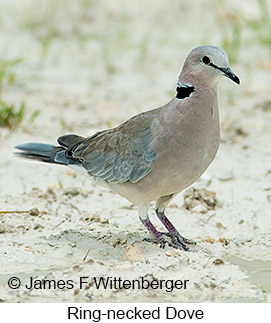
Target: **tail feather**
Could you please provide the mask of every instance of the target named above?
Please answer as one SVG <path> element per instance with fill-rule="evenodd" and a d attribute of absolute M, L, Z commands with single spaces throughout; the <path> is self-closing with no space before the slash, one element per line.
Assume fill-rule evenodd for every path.
<path fill-rule="evenodd" d="M 67 148 L 73 145 L 77 144 L 85 140 L 85 138 L 84 137 L 73 134 L 67 134 L 69 135 L 64 135 L 58 138 L 57 140 L 60 145 L 65 147 Z"/>
<path fill-rule="evenodd" d="M 79 160 L 69 157 L 67 157 L 65 153 L 67 148 L 63 147 L 40 143 L 36 143 L 30 142 L 32 143 L 26 143 L 15 146 L 16 150 L 17 149 L 21 151 L 14 153 L 20 157 L 33 160 L 37 160 L 42 162 L 60 164 L 65 165 L 69 165 L 80 164 Z"/>

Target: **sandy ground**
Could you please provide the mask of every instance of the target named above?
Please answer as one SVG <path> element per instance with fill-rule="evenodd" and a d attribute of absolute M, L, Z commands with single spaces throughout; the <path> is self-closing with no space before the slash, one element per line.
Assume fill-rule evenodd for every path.
<path fill-rule="evenodd" d="M 0 62 L 21 58 L 21 62 L 9 68 L 1 84 L 1 99 L 18 107 L 24 101 L 27 113 L 17 129 L 0 128 L 0 211 L 12 211 L 0 214 L 0 300 L 4 302 L 265 302 L 271 301 L 271 143 L 271 109 L 270 78 L 271 72 L 270 49 L 263 39 L 269 29 L 263 22 L 258 1 L 170 1 L 163 0 L 141 1 L 70 1 L 0 0 Z M 202 44 L 210 44 L 220 46 L 229 51 L 233 70 L 241 79 L 240 87 L 224 78 L 219 84 L 222 137 L 217 157 L 202 178 L 190 188 L 175 198 L 166 213 L 183 235 L 195 240 L 197 244 L 189 254 L 167 247 L 163 249 L 141 240 L 148 235 L 138 218 L 137 209 L 124 199 L 64 167 L 25 162 L 12 155 L 14 145 L 26 141 L 40 141 L 53 144 L 59 135 L 72 132 L 87 136 L 99 130 L 117 125 L 135 114 L 164 104 L 174 95 L 177 77 L 186 55 L 192 48 Z M 99 276 L 127 279 L 189 280 L 187 289 L 164 290 L 96 289 L 90 278 Z M 74 281 L 74 288 L 38 290 L 26 288 L 30 278 Z M 23 286 L 12 291 L 7 284 L 8 279 L 14 276 L 20 278 Z M 90 283 L 80 290 L 79 279 L 88 275 Z M 161 230 L 160 222 L 151 214 L 152 222 Z M 38 109 L 40 114 L 31 122 L 31 114 Z M 239 43 L 234 42 L 233 32 L 240 35 Z"/>

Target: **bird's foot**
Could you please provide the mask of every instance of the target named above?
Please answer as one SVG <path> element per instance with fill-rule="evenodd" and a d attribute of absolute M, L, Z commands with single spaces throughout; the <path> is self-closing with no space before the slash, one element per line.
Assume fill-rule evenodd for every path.
<path fill-rule="evenodd" d="M 187 239 L 181 236 L 179 232 L 172 226 L 174 228 L 170 230 L 166 233 L 162 233 L 158 231 L 157 230 L 153 225 L 148 218 L 140 218 L 140 219 L 143 224 L 153 236 L 153 238 L 148 238 L 142 239 L 149 242 L 158 243 L 160 246 L 160 248 L 164 248 L 167 245 L 176 249 L 182 250 L 185 251 L 190 251 L 189 247 L 185 244 L 187 243 L 189 244 L 193 243 L 193 241 L 189 239 Z M 169 237 L 170 237 L 171 241 L 164 238 L 163 235 L 164 234 Z"/>
<path fill-rule="evenodd" d="M 166 240 L 161 236 L 158 238 L 144 238 L 143 241 L 145 241 L 159 244 L 160 248 L 164 249 L 167 244 L 169 247 L 173 247 L 173 248 L 185 251 L 190 251 L 190 248 L 187 246 L 186 246 L 185 242 L 176 240 L 170 239 L 173 241 Z"/>
<path fill-rule="evenodd" d="M 177 236 L 177 239 L 180 239 L 183 243 L 192 245 L 196 245 L 196 242 L 194 240 L 187 238 L 183 237 L 180 233 L 176 232 L 178 233 L 172 232 L 174 233 L 164 232 L 159 232 L 163 235 L 165 235 L 169 237 L 173 240 L 175 240 Z"/>
<path fill-rule="evenodd" d="M 184 251 L 186 247 L 187 248 L 189 249 L 186 245 L 186 244 L 190 244 L 194 245 L 196 244 L 193 240 L 183 237 L 174 226 L 166 216 L 164 212 L 165 211 L 159 211 L 159 209 L 156 209 L 156 213 L 160 221 L 161 221 L 168 231 L 169 232 L 163 233 L 159 232 L 160 234 L 164 234 L 170 238 L 173 245 L 181 246 L 181 247 Z"/>

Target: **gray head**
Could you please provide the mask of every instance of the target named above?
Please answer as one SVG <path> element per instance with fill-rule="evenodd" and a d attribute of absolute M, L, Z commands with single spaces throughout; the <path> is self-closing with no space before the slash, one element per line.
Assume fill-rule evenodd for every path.
<path fill-rule="evenodd" d="M 193 49 L 188 55 L 186 59 L 181 73 L 179 78 L 179 82 L 183 84 L 188 83 L 202 83 L 207 81 L 211 84 L 216 84 L 219 79 L 223 76 L 225 76 L 229 78 L 236 83 L 240 84 L 239 78 L 234 74 L 230 68 L 229 61 L 227 54 L 221 49 L 217 47 L 213 46 L 201 46 Z"/>

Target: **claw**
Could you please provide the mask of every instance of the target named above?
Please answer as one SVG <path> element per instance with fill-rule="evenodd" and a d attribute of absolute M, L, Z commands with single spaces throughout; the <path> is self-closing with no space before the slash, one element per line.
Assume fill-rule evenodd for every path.
<path fill-rule="evenodd" d="M 152 243 L 159 244 L 160 248 L 164 249 L 166 244 L 168 241 L 161 237 L 157 239 L 155 238 L 143 238 L 143 241 L 151 242 Z"/>
<path fill-rule="evenodd" d="M 166 233 L 165 233 L 157 231 L 157 230 L 150 221 L 148 217 L 146 218 L 140 218 L 140 219 L 143 224 L 153 236 L 155 238 L 145 238 L 142 240 L 149 242 L 156 243 L 160 245 L 160 248 L 164 249 L 164 248 L 166 244 L 171 247 L 181 250 L 186 251 L 191 251 L 187 245 L 186 247 L 186 243 L 191 243 L 195 244 L 192 240 L 182 237 L 180 233 L 175 229 L 169 221 L 167 218 L 166 228 L 170 231 Z M 164 214 L 159 214 L 160 218 L 164 221 L 165 216 Z M 171 241 L 168 240 L 163 237 L 163 235 L 170 237 Z M 165 224 L 164 222 L 162 223 Z"/>
<path fill-rule="evenodd" d="M 186 238 L 179 234 L 181 241 L 182 241 L 186 244 L 196 245 L 196 242 L 194 240 L 187 238 Z M 159 233 L 166 236 L 172 238 L 170 239 L 174 239 L 175 236 L 174 233 L 164 232 L 160 232 L 159 230 Z"/>
<path fill-rule="evenodd" d="M 188 244 L 195 245 L 196 245 L 196 242 L 194 240 L 187 238 L 183 237 L 183 241 Z"/>
<path fill-rule="evenodd" d="M 173 248 L 185 251 L 191 251 L 189 247 L 185 245 L 185 243 L 175 240 L 177 241 L 169 241 L 163 238 L 164 237 L 159 237 L 158 239 L 154 238 L 144 238 L 143 241 L 145 241 L 153 243 L 159 244 L 160 248 L 164 249 L 166 244 L 170 247 L 174 247 Z"/>

